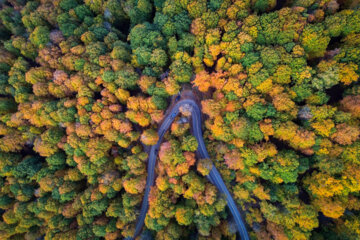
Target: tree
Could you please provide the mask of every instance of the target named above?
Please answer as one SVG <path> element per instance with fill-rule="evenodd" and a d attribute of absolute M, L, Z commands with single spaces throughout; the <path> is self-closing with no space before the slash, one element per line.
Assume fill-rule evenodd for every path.
<path fill-rule="evenodd" d="M 262 12 L 268 11 L 275 7 L 276 3 L 276 1 L 272 0 L 254 0 L 256 1 L 252 1 L 252 6 L 254 10 Z"/>
<path fill-rule="evenodd" d="M 212 99 L 207 99 L 209 100 L 204 100 L 201 102 L 202 106 L 202 110 L 205 114 L 209 115 L 209 117 L 213 118 L 220 115 L 222 109 L 221 108 L 221 103 Z"/>
<path fill-rule="evenodd" d="M 190 225 L 192 223 L 193 213 L 192 209 L 188 207 L 177 207 L 175 215 L 177 222 L 181 225 Z"/>
<path fill-rule="evenodd" d="M 49 157 L 46 158 L 47 163 L 50 165 L 61 165 L 65 164 L 66 160 L 66 154 L 63 152 L 58 152 L 54 154 Z"/>
<path fill-rule="evenodd" d="M 129 68 L 119 71 L 117 74 L 117 78 L 115 81 L 115 83 L 123 89 L 127 89 L 131 90 L 136 88 L 136 82 L 138 81 L 139 77 L 139 75 L 135 72 L 133 68 Z"/>
<path fill-rule="evenodd" d="M 34 31 L 30 34 L 30 38 L 29 38 L 32 43 L 39 48 L 43 48 L 50 40 L 49 35 L 49 29 L 45 26 L 39 26 L 34 29 Z"/>
<path fill-rule="evenodd" d="M 126 12 L 130 19 L 131 24 L 134 25 L 145 22 L 145 21 L 149 20 L 153 9 L 152 10 L 152 5 L 149 1 L 145 0 L 127 0 L 124 5 L 124 11 Z"/>
<path fill-rule="evenodd" d="M 149 130 L 146 130 L 142 133 L 141 137 L 141 141 L 146 145 L 155 145 L 157 142 L 159 138 L 157 132 L 153 129 L 147 129 Z"/>
<path fill-rule="evenodd" d="M 17 110 L 17 105 L 12 98 L 1 98 L 0 101 L 0 114 L 4 114 L 13 112 Z"/>
<path fill-rule="evenodd" d="M 197 141 L 195 137 L 191 135 L 190 135 L 183 137 L 183 142 L 181 148 L 183 149 L 181 150 L 193 152 L 197 150 L 198 146 L 198 145 Z"/>
<path fill-rule="evenodd" d="M 192 75 L 192 68 L 190 64 L 190 58 L 188 54 L 179 52 L 175 55 L 175 59 L 170 66 L 170 76 L 175 80 L 180 83 L 190 82 Z"/>
<path fill-rule="evenodd" d="M 15 35 L 19 35 L 23 34 L 25 29 L 24 28 L 22 23 L 21 18 L 20 12 L 15 10 L 14 8 L 8 7 L 4 7 L 0 12 L 0 18 L 3 26 L 7 29 L 13 34 Z"/>
<path fill-rule="evenodd" d="M 129 45 L 119 40 L 115 42 L 114 42 L 113 46 L 112 51 L 110 54 L 110 56 L 114 59 L 119 59 L 125 62 L 129 62 L 131 58 L 130 55 L 130 49 Z"/>
<path fill-rule="evenodd" d="M 338 143 L 343 145 L 347 145 L 350 144 L 358 139 L 360 133 L 358 127 L 348 125 L 344 123 L 336 126 L 336 131 L 335 133 L 331 135 L 331 138 Z"/>
<path fill-rule="evenodd" d="M 31 178 L 42 168 L 41 163 L 39 158 L 29 156 L 27 157 L 26 157 L 18 164 L 12 169 L 12 173 L 15 177 L 20 178 L 26 177 Z"/>
<path fill-rule="evenodd" d="M 201 173 L 201 175 L 206 176 L 209 174 L 212 168 L 212 163 L 210 159 L 200 159 L 199 161 L 198 159 L 197 170 L 197 171 Z"/>
<path fill-rule="evenodd" d="M 225 162 L 229 169 L 237 170 L 241 169 L 240 170 L 244 169 L 244 165 L 243 160 L 241 156 L 239 151 L 235 150 L 232 151 L 224 155 Z"/>
<path fill-rule="evenodd" d="M 274 158 L 269 161 L 260 164 L 260 176 L 264 179 L 269 180 L 275 183 L 280 183 L 282 182 L 287 183 L 296 182 L 299 173 L 304 172 L 308 167 L 308 159 L 301 159 L 292 151 L 280 151 Z"/>
<path fill-rule="evenodd" d="M 324 56 L 327 47 L 330 41 L 330 37 L 325 35 L 323 32 L 324 32 L 324 28 L 322 24 L 315 24 L 313 25 L 309 25 L 305 27 L 303 32 L 301 36 L 301 43 L 304 48 L 304 49 L 307 54 L 309 59 L 313 58 L 322 57 Z"/>
<path fill-rule="evenodd" d="M 340 102 L 345 111 L 347 111 L 351 113 L 354 117 L 360 117 L 360 111 L 358 102 L 360 101 L 360 95 L 355 95 L 357 96 L 347 96 L 342 99 L 341 102 Z"/>

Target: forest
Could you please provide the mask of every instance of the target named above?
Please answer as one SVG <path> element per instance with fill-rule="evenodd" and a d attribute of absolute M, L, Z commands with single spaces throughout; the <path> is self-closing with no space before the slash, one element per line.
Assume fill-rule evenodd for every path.
<path fill-rule="evenodd" d="M 151 188 L 144 229 L 137 240 L 181 240 L 235 240 L 237 232 L 225 198 L 208 179 L 209 164 L 214 163 L 241 212 L 251 240 L 360 240 L 360 0 L 32 0 L 0 0 L 0 239 L 24 240 L 112 240 L 132 237 L 143 199 L 147 173 L 148 149 L 159 141 L 157 131 L 176 96 L 185 90 L 193 94 L 201 106 L 203 135 L 210 159 L 199 159 L 197 154 L 198 142 L 192 133 L 190 112 L 181 111 L 164 137 L 158 153 L 155 185 Z"/>

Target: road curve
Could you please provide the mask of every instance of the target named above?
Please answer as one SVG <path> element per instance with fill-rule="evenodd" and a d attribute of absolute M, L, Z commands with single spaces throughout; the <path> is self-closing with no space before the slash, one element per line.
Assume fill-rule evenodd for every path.
<path fill-rule="evenodd" d="M 187 104 L 191 106 L 192 116 L 192 125 L 193 133 L 198 143 L 198 152 L 202 158 L 210 158 L 208 153 L 202 136 L 201 121 L 201 112 L 197 103 L 193 100 L 189 99 L 178 101 L 164 120 L 158 131 L 159 139 L 157 143 L 151 147 L 148 160 L 147 180 L 145 190 L 145 192 L 142 203 L 140 213 L 137 220 L 135 231 L 133 238 L 126 238 L 129 240 L 135 239 L 140 233 L 143 227 L 146 214 L 149 206 L 148 201 L 151 186 L 154 186 L 155 176 L 155 168 L 157 155 L 164 135 L 169 128 L 171 124 L 179 113 L 179 108 L 182 106 Z M 226 198 L 228 207 L 234 218 L 240 236 L 242 240 L 249 240 L 248 234 L 240 213 L 232 197 L 215 166 L 212 163 L 212 169 L 207 177 L 210 182 L 216 186 L 221 193 L 223 193 Z"/>

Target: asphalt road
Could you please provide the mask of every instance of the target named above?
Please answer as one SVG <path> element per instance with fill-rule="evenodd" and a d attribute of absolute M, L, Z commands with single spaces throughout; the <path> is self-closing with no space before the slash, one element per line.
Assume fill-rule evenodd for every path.
<path fill-rule="evenodd" d="M 210 158 L 208 153 L 202 136 L 201 121 L 201 112 L 199 107 L 195 101 L 190 99 L 178 101 L 164 120 L 158 131 L 159 139 L 156 145 L 153 145 L 150 150 L 148 161 L 147 179 L 144 196 L 140 212 L 137 221 L 134 236 L 133 238 L 126 238 L 130 240 L 135 238 L 140 234 L 144 224 L 145 217 L 149 207 L 148 200 L 150 189 L 154 184 L 155 178 L 155 170 L 156 160 L 162 139 L 165 133 L 169 128 L 171 124 L 179 113 L 179 108 L 187 104 L 191 106 L 192 118 L 192 125 L 193 133 L 198 143 L 198 148 L 197 150 L 201 158 Z M 211 183 L 215 185 L 221 193 L 223 193 L 226 198 L 228 207 L 233 216 L 240 236 L 242 240 L 249 240 L 248 234 L 240 213 L 232 197 L 215 166 L 212 164 L 212 169 L 207 177 Z"/>

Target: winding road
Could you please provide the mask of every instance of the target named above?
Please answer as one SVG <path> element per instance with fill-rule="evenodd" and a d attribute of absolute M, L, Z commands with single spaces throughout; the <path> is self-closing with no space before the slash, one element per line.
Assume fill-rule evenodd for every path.
<path fill-rule="evenodd" d="M 179 107 L 187 105 L 191 107 L 192 125 L 193 133 L 198 143 L 198 148 L 197 150 L 201 158 L 210 158 L 208 153 L 202 136 L 201 121 L 201 112 L 199 106 L 194 100 L 189 99 L 185 99 L 177 102 L 170 112 L 164 120 L 158 131 L 159 139 L 156 145 L 153 145 L 150 150 L 148 161 L 148 173 L 144 196 L 139 216 L 137 220 L 134 236 L 135 237 L 126 239 L 135 239 L 140 234 L 143 227 L 145 218 L 149 205 L 148 200 L 150 189 L 154 184 L 155 178 L 155 168 L 157 155 L 164 135 L 180 111 Z M 240 236 L 242 240 L 249 240 L 249 237 L 246 228 L 239 211 L 219 172 L 217 170 L 213 163 L 210 173 L 207 176 L 208 180 L 217 187 L 220 192 L 223 193 L 226 198 L 227 204 L 234 218 Z"/>

